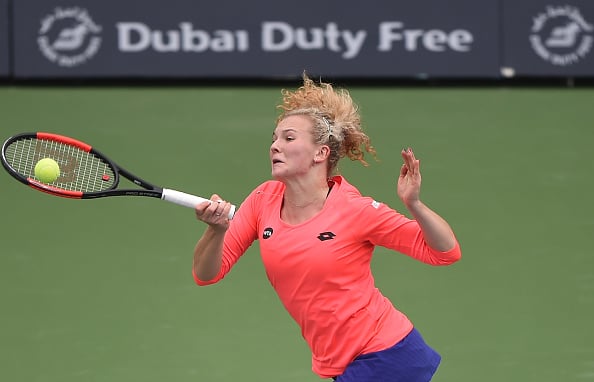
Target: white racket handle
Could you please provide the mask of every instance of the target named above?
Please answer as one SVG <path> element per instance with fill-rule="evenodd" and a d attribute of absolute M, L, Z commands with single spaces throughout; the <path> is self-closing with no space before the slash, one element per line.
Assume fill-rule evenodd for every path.
<path fill-rule="evenodd" d="M 182 192 L 170 189 L 162 188 L 162 194 L 161 199 L 169 202 L 190 208 L 194 209 L 196 205 L 205 201 L 212 203 L 212 201 L 208 199 L 189 194 Z M 236 209 L 236 205 L 231 205 L 231 208 L 229 212 L 228 217 L 230 220 L 233 219 Z"/>

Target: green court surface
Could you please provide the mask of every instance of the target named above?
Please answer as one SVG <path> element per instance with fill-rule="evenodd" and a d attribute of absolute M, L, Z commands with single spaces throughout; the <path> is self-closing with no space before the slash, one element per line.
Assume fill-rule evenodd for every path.
<path fill-rule="evenodd" d="M 349 90 L 361 107 L 364 124 L 380 157 L 367 168 L 344 161 L 341 172 L 365 194 L 403 210 L 394 190 L 402 147 L 411 146 L 421 160 L 424 201 L 451 222 L 462 246 L 463 260 L 453 266 L 436 269 L 378 247 L 373 264 L 377 285 L 415 323 L 427 341 L 443 355 L 443 363 L 433 381 L 442 382 L 571 382 L 594 381 L 594 105 L 594 88 L 412 88 L 355 86 Z M 113 198 L 90 201 L 60 199 L 31 190 L 1 171 L 0 290 L 0 380 L 14 382 L 182 382 L 197 381 L 312 382 L 321 380 L 311 372 L 309 350 L 268 283 L 255 244 L 222 283 L 204 288 L 195 286 L 190 273 L 193 245 L 204 229 L 191 210 L 150 198 Z M 0 131 L 3 139 L 23 131 L 48 131 L 71 136 L 90 143 L 129 170 L 160 185 L 205 196 L 216 193 L 238 204 L 254 187 L 271 176 L 268 151 L 282 85 L 258 87 L 0 87 Z"/>

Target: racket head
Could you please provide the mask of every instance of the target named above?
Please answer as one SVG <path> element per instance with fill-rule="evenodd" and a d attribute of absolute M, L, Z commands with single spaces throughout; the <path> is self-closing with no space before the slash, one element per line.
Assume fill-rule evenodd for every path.
<path fill-rule="evenodd" d="M 117 166 L 102 154 L 83 142 L 62 135 L 40 132 L 16 134 L 2 144 L 1 160 L 2 164 L 9 174 L 19 181 L 37 190 L 58 196 L 70 198 L 89 198 L 100 195 L 116 188 L 119 182 L 119 172 Z M 50 158 L 57 162 L 60 168 L 60 175 L 54 182 L 48 183 L 41 182 L 35 175 L 34 169 L 37 162 L 44 158 Z"/>

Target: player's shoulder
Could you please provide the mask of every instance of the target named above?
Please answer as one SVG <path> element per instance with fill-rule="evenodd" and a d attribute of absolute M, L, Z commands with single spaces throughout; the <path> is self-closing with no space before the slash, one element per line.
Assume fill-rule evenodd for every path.
<path fill-rule="evenodd" d="M 344 177 L 340 176 L 336 176 L 331 179 L 334 183 L 333 187 L 337 188 L 341 199 L 349 204 L 354 203 L 358 203 L 362 202 L 365 198 L 361 193 L 358 188 L 353 185 L 347 181 Z"/>
<path fill-rule="evenodd" d="M 266 181 L 260 184 L 252 190 L 242 203 L 240 209 L 246 210 L 250 210 L 256 213 L 264 208 L 270 208 L 275 203 L 281 203 L 284 187 L 284 186 L 281 182 L 270 180 L 271 181 Z"/>
<path fill-rule="evenodd" d="M 255 191 L 283 191 L 285 187 L 285 186 L 282 182 L 274 180 L 267 180 L 262 183 L 258 186 L 256 187 Z"/>
<path fill-rule="evenodd" d="M 343 177 L 335 177 L 333 179 L 336 185 L 338 185 L 340 190 L 340 194 L 344 204 L 350 206 L 351 210 L 356 210 L 360 212 L 364 210 L 378 211 L 383 204 L 369 196 L 362 195 L 358 188 L 351 184 Z"/>
<path fill-rule="evenodd" d="M 252 197 L 265 200 L 274 199 L 280 197 L 282 198 L 283 193 L 285 188 L 285 186 L 282 182 L 274 180 L 269 180 L 262 183 L 255 188 L 252 193 Z"/>
<path fill-rule="evenodd" d="M 341 194 L 348 198 L 356 198 L 361 197 L 361 193 L 358 188 L 353 185 L 347 181 L 347 179 L 342 176 L 335 176 L 331 179 L 335 186 L 332 187 L 337 187 L 340 191 Z"/>

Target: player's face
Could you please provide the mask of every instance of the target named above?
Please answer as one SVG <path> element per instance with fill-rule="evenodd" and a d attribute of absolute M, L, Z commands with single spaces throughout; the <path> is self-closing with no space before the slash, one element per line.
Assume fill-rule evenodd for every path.
<path fill-rule="evenodd" d="M 287 179 L 304 175 L 311 169 L 318 146 L 314 143 L 312 134 L 313 124 L 312 120 L 306 116 L 298 115 L 294 115 L 285 118 L 279 122 L 273 133 L 272 142 L 270 149 L 270 156 L 272 168 L 272 177 L 278 180 Z"/>

